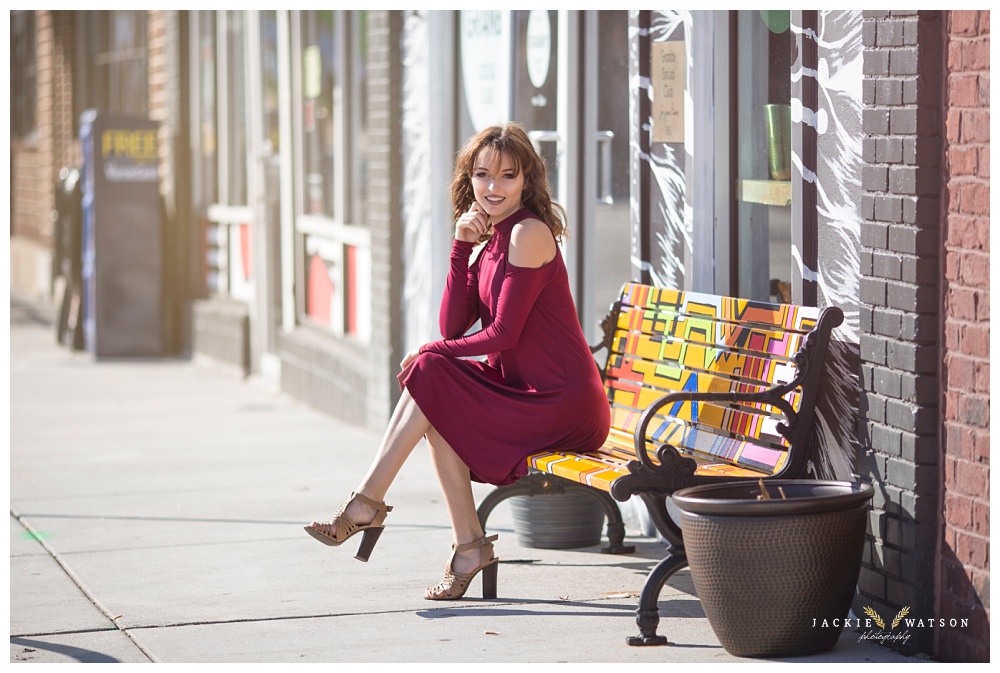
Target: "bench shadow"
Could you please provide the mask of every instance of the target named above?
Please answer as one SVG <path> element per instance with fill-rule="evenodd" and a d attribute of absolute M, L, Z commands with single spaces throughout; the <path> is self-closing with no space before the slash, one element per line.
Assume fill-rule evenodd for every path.
<path fill-rule="evenodd" d="M 623 563 L 589 564 L 582 564 L 545 562 L 539 559 L 514 559 L 500 558 L 500 564 L 509 564 L 528 565 L 540 568 L 589 568 L 612 567 L 627 569 L 642 577 L 643 583 L 658 561 Z M 689 572 L 684 572 L 687 569 L 683 569 L 670 578 L 664 586 L 696 597 L 696 592 Z"/>
<path fill-rule="evenodd" d="M 51 643 L 19 637 L 13 637 L 9 640 L 12 646 L 19 646 L 35 650 L 42 650 L 52 652 L 66 656 L 81 663 L 121 663 L 121 661 L 109 655 L 99 652 L 71 646 Z"/>
<path fill-rule="evenodd" d="M 580 547 L 560 549 L 551 549 L 534 547 L 516 546 L 522 554 L 542 554 L 552 552 L 571 552 L 577 554 L 584 554 L 603 557 L 610 560 L 617 559 L 634 559 L 639 558 L 651 560 L 657 562 L 666 556 L 668 549 L 666 545 L 651 538 L 641 537 L 627 537 L 624 541 L 625 545 L 634 546 L 635 552 L 625 554 L 617 554 L 605 553 L 601 550 L 607 543 L 606 539 L 600 544 L 587 547 Z M 503 529 L 497 528 L 497 531 L 503 532 Z M 495 531 L 491 526 L 490 533 Z"/>
<path fill-rule="evenodd" d="M 542 616 L 615 617 L 634 619 L 638 602 L 631 604 L 586 601 L 504 598 L 496 599 L 465 599 L 469 606 L 432 608 L 423 610 L 417 610 L 415 614 L 426 619 L 443 619 L 455 617 Z M 707 619 L 699 601 L 690 600 L 665 600 L 658 603 L 660 618 Z M 570 607 L 570 611 L 562 610 L 544 610 L 548 606 Z M 535 607 L 544 609 L 530 609 Z"/>
<path fill-rule="evenodd" d="M 416 611 L 416 615 L 425 619 L 446 619 L 458 617 L 498 617 L 539 616 L 601 618 L 608 617 L 635 620 L 636 605 L 631 605 L 577 601 L 556 601 L 529 599 L 497 599 L 503 601 L 503 605 L 496 605 L 491 601 L 483 599 L 477 606 L 463 607 L 445 607 Z M 659 601 L 660 618 L 705 619 L 700 602 L 687 600 Z M 677 648 L 696 649 L 722 649 L 719 645 L 670 642 L 666 646 Z M 570 610 L 545 610 L 544 606 L 572 606 Z M 669 630 L 661 620 L 659 634 L 669 637 Z M 530 609 L 533 605 L 543 609 Z M 705 629 L 710 628 L 706 622 Z"/>
<path fill-rule="evenodd" d="M 657 542 L 627 539 L 625 543 L 636 545 L 635 553 L 623 555 L 603 554 L 599 546 L 560 551 L 571 551 L 575 553 L 590 554 L 589 559 L 599 555 L 605 562 L 600 563 L 568 563 L 564 561 L 551 561 L 544 558 L 545 553 L 550 550 L 538 549 L 538 558 L 533 555 L 522 557 L 501 556 L 500 564 L 520 564 L 543 568 L 582 568 L 615 567 L 631 570 L 642 577 L 643 582 L 653 569 L 666 555 L 666 549 Z M 669 588 L 697 598 L 690 572 L 685 568 L 673 575 L 665 585 L 663 589 Z M 521 547 L 522 552 L 533 552 L 534 550 Z M 638 590 L 630 593 L 638 594 Z"/>

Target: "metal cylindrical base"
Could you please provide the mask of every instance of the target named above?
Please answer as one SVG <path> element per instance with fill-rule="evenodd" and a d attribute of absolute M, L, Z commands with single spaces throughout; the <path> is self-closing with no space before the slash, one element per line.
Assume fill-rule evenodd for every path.
<path fill-rule="evenodd" d="M 568 489 L 562 493 L 538 496 L 514 496 L 510 500 L 515 530 L 520 544 L 524 547 L 554 549 L 567 549 L 593 546 L 601 544 L 602 525 L 605 517 L 603 509 L 597 498 L 580 490 Z"/>

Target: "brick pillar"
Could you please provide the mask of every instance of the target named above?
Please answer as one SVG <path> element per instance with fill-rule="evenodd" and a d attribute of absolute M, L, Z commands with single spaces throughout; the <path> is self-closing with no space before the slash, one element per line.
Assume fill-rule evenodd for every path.
<path fill-rule="evenodd" d="M 59 169 L 65 166 L 79 167 L 82 162 L 82 154 L 76 132 L 76 121 L 74 114 L 73 74 L 76 63 L 75 52 L 75 13 L 70 11 L 52 11 L 54 33 L 52 79 L 53 102 L 52 135 L 54 163 L 53 167 L 57 178 Z"/>
<path fill-rule="evenodd" d="M 383 430 L 399 395 L 398 383 L 395 378 L 402 356 L 402 240 L 402 59 L 401 48 L 403 19 L 400 11 L 370 11 L 367 20 L 368 32 L 369 168 L 368 201 L 365 205 L 366 218 L 371 229 L 372 251 L 372 334 L 369 355 L 369 389 L 366 426 Z"/>
<path fill-rule="evenodd" d="M 870 523 L 870 543 L 859 580 L 860 593 L 854 605 L 856 614 L 867 605 L 891 619 L 906 606 L 912 615 L 930 618 L 933 614 L 934 550 L 937 532 L 939 438 L 938 433 L 939 254 L 941 209 L 941 160 L 943 33 L 941 11 L 864 11 L 863 16 L 863 151 L 860 310 L 860 337 L 862 389 L 859 440 L 866 453 L 858 471 L 877 486 Z M 905 649 L 931 650 L 933 629 L 914 629 Z"/>
<path fill-rule="evenodd" d="M 54 20 L 56 12 L 43 10 L 34 11 L 35 130 L 22 137 L 11 136 L 10 153 L 10 287 L 36 298 L 51 298 L 53 289 L 52 251 L 54 228 L 50 215 L 55 203 L 55 185 L 58 175 L 57 157 L 54 139 L 62 83 L 58 77 L 62 52 L 58 43 L 61 34 Z"/>
<path fill-rule="evenodd" d="M 939 658 L 951 661 L 989 661 L 989 478 L 989 371 L 989 319 L 990 247 L 989 243 L 990 153 L 989 143 L 990 57 L 989 11 L 949 11 L 947 30 L 946 142 L 947 198 L 943 244 L 945 259 L 942 282 L 944 335 L 943 358 L 942 502 L 938 556 L 937 612 L 940 617 L 969 619 L 968 628 L 938 627 L 934 649 Z"/>
<path fill-rule="evenodd" d="M 57 51 L 55 28 L 52 11 L 35 11 L 35 61 L 36 77 L 35 132 L 27 137 L 19 139 L 12 138 L 11 149 L 15 155 L 12 162 L 12 210 L 11 233 L 15 236 L 23 236 L 46 248 L 51 247 L 53 227 L 48 215 L 54 206 L 55 183 L 58 175 L 53 152 L 54 114 L 56 104 L 54 88 L 56 83 L 61 51 Z"/>
<path fill-rule="evenodd" d="M 36 186 L 38 199 L 32 204 L 36 236 L 47 246 L 51 246 L 54 228 L 49 216 L 55 202 L 55 183 L 58 177 L 58 168 L 55 164 L 54 135 L 56 128 L 55 119 L 58 107 L 55 97 L 61 51 L 57 49 L 56 28 L 53 11 L 37 11 L 36 76 L 38 94 L 36 108 L 37 147 L 38 151 L 37 175 L 41 183 Z"/>
<path fill-rule="evenodd" d="M 176 49 L 176 45 L 170 45 L 168 38 L 168 30 L 171 18 L 171 12 L 157 10 L 147 12 L 147 46 L 148 118 L 160 123 L 159 138 L 161 193 L 170 176 L 170 161 L 169 122 L 168 115 L 170 107 L 169 96 L 175 92 L 170 89 L 173 84 L 168 78 L 170 74 L 169 63 L 172 58 L 171 47 Z"/>

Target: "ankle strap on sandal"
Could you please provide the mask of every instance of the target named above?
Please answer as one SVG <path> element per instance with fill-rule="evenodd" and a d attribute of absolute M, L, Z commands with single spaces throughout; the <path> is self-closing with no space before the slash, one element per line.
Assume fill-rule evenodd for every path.
<path fill-rule="evenodd" d="M 349 499 L 357 499 L 374 509 L 378 511 L 384 510 L 389 513 L 394 508 L 385 504 L 384 501 L 380 502 L 372 499 L 358 492 L 352 492 Z"/>
<path fill-rule="evenodd" d="M 459 544 L 453 544 L 452 547 L 454 551 L 463 551 L 480 547 L 484 547 L 491 544 L 498 539 L 498 535 L 493 535 L 488 537 L 484 535 L 483 537 L 467 543 Z"/>

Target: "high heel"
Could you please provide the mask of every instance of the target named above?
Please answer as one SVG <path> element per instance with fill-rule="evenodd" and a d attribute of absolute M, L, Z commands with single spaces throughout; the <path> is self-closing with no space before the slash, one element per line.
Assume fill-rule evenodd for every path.
<path fill-rule="evenodd" d="M 444 577 L 436 587 L 428 588 L 425 592 L 424 598 L 428 600 L 454 600 L 462 598 L 468 589 L 474 576 L 482 570 L 483 576 L 483 599 L 495 599 L 497 595 L 497 575 L 499 559 L 493 555 L 493 547 L 492 542 L 497 540 L 498 535 L 487 536 L 481 538 L 465 544 L 452 544 L 453 553 L 446 566 Z M 458 552 L 478 548 L 480 552 L 480 566 L 468 573 L 460 573 L 453 570 L 453 563 Z M 488 554 L 488 557 L 484 563 L 483 556 Z"/>
<path fill-rule="evenodd" d="M 384 502 L 377 502 L 359 493 L 352 493 L 350 497 L 340 508 L 334 516 L 328 523 L 304 526 L 304 530 L 312 537 L 329 546 L 339 546 L 357 533 L 363 532 L 362 541 L 355 558 L 362 561 L 367 562 L 374 547 L 384 528 L 382 524 L 388 512 L 392 511 L 392 506 L 386 506 Z M 371 521 L 365 524 L 358 524 L 345 515 L 349 505 L 356 500 L 358 500 L 377 511 Z"/>

